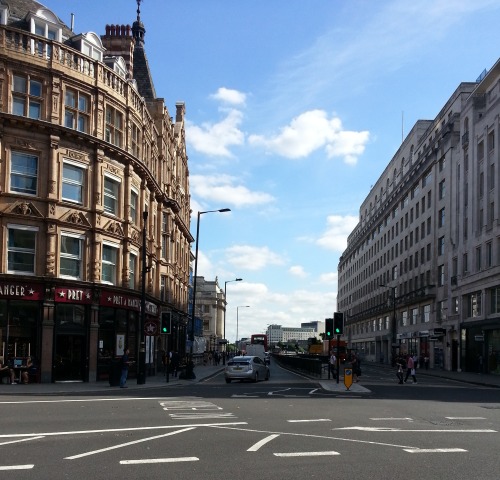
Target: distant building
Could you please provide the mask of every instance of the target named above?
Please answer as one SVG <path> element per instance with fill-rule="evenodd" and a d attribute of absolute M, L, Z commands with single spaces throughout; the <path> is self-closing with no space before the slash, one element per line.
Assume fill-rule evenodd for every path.
<path fill-rule="evenodd" d="M 295 327 L 284 327 L 280 325 L 269 325 L 266 333 L 268 337 L 268 345 L 275 345 L 279 343 L 283 343 L 285 344 L 293 341 L 297 342 L 302 341 L 307 341 L 311 337 L 316 336 L 316 330 L 312 327 L 301 328 Z"/>
<path fill-rule="evenodd" d="M 499 199 L 500 183 L 499 139 L 500 135 L 500 66 L 499 62 L 475 82 L 460 84 L 433 121 L 417 121 L 360 207 L 358 224 L 349 236 L 348 245 L 339 262 L 338 310 L 344 312 L 346 320 L 346 337 L 351 347 L 370 360 L 390 362 L 394 355 L 411 353 L 430 360 L 430 367 L 451 370 L 477 371 L 480 356 L 483 360 L 483 371 L 500 375 L 500 203 Z"/>
<path fill-rule="evenodd" d="M 194 353 L 202 353 L 206 350 L 222 350 L 218 342 L 224 338 L 223 326 L 224 318 L 224 311 L 226 306 L 224 291 L 219 287 L 217 276 L 214 281 L 207 280 L 202 276 L 197 276 L 196 299 L 196 312 L 197 324 L 203 327 L 195 330 L 195 344 L 198 343 L 199 347 L 194 349 Z M 198 337 L 202 337 L 205 341 L 201 343 Z M 203 351 L 201 345 L 203 345 Z"/>
<path fill-rule="evenodd" d="M 320 334 L 325 333 L 325 322 L 323 321 L 311 321 L 313 322 L 309 322 L 301 323 L 301 328 L 313 328 L 315 333 L 315 337 L 320 338 Z"/>

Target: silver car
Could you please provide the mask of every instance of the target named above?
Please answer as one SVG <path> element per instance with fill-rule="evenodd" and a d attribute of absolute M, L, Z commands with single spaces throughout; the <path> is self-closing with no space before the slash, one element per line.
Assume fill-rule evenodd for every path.
<path fill-rule="evenodd" d="M 230 383 L 233 380 L 249 380 L 256 382 L 260 379 L 269 380 L 270 376 L 270 369 L 259 356 L 237 356 L 228 361 L 225 368 L 225 379 L 226 383 Z"/>

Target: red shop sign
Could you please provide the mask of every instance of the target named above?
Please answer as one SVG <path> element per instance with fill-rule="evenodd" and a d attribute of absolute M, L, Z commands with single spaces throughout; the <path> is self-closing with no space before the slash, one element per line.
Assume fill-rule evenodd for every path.
<path fill-rule="evenodd" d="M 64 288 L 60 287 L 55 289 L 55 302 L 67 303 L 90 304 L 92 301 L 92 295 L 91 290 L 87 289 L 69 288 Z"/>
<path fill-rule="evenodd" d="M 21 299 L 21 300 L 38 301 L 43 299 L 43 287 L 40 285 L 31 285 L 12 283 L 0 283 L 0 298 Z"/>

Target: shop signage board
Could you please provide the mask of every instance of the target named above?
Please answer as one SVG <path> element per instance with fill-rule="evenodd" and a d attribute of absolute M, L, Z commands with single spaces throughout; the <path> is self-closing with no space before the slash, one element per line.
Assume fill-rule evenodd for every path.
<path fill-rule="evenodd" d="M 88 304 L 92 303 L 92 294 L 91 290 L 87 289 L 69 288 L 61 287 L 55 288 L 55 301 L 62 303 L 69 303 Z"/>
<path fill-rule="evenodd" d="M 105 290 L 101 292 L 100 305 L 137 311 L 140 312 L 141 308 L 141 298 Z M 159 312 L 157 305 L 151 302 L 146 301 L 145 305 L 146 307 L 146 314 L 154 316 L 158 316 Z"/>
<path fill-rule="evenodd" d="M 3 281 L 0 285 L 0 298 L 20 299 L 21 300 L 38 301 L 43 300 L 44 296 L 44 291 L 42 285 L 33 284 L 29 284 L 13 283 L 9 282 L 3 283 Z"/>
<path fill-rule="evenodd" d="M 155 336 L 159 335 L 159 329 L 158 322 L 154 321 L 146 321 L 144 325 L 144 334 L 147 336 Z"/>

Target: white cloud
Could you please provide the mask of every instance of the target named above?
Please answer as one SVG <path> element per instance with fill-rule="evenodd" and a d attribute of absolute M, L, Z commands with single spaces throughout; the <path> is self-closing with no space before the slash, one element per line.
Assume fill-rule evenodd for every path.
<path fill-rule="evenodd" d="M 356 132 L 343 130 L 341 120 L 335 116 L 329 119 L 325 111 L 319 110 L 312 110 L 301 114 L 293 119 L 290 124 L 282 128 L 279 134 L 269 137 L 261 135 L 250 135 L 248 139 L 249 143 L 255 146 L 263 146 L 270 152 L 294 159 L 308 156 L 316 150 L 324 148 L 329 158 L 340 157 L 348 164 L 355 164 L 359 156 L 364 152 L 366 144 L 370 137 L 367 131 Z"/>
<path fill-rule="evenodd" d="M 303 267 L 299 265 L 294 265 L 289 268 L 289 273 L 293 276 L 299 277 L 300 278 L 304 278 L 308 276 Z"/>
<path fill-rule="evenodd" d="M 230 263 L 235 267 L 254 271 L 262 269 L 269 265 L 283 265 L 285 262 L 281 256 L 273 252 L 267 247 L 258 247 L 243 245 L 236 245 L 226 250 L 227 260 Z"/>
<path fill-rule="evenodd" d="M 228 175 L 190 175 L 190 187 L 192 195 L 205 201 L 217 203 L 222 203 L 239 207 L 246 206 L 260 205 L 270 203 L 275 200 L 273 196 L 264 192 L 252 191 L 245 186 L 236 184 L 238 178 Z"/>
<path fill-rule="evenodd" d="M 319 276 L 319 279 L 320 283 L 337 285 L 338 279 L 338 273 L 336 272 L 330 272 L 328 273 L 324 273 Z"/>
<path fill-rule="evenodd" d="M 231 157 L 232 155 L 229 149 L 230 146 L 236 146 L 243 145 L 245 140 L 244 134 L 239 128 L 243 116 L 241 111 L 234 109 L 229 109 L 226 116 L 219 123 L 212 123 L 206 122 L 199 126 L 186 121 L 186 139 L 189 146 L 199 152 L 211 156 Z"/>
<path fill-rule="evenodd" d="M 234 341 L 236 334 L 236 328 L 237 306 L 247 305 L 251 308 L 239 308 L 239 323 L 238 337 L 248 337 L 253 333 L 265 332 L 268 324 L 280 324 L 287 327 L 300 327 L 301 322 L 318 321 L 324 321 L 325 318 L 330 317 L 335 309 L 336 301 L 336 293 L 329 287 L 325 292 L 317 289 L 307 290 L 302 289 L 283 293 L 271 290 L 264 284 L 247 282 L 243 281 L 237 285 L 228 297 L 228 303 L 226 319 L 226 338 Z"/>
<path fill-rule="evenodd" d="M 327 229 L 319 238 L 316 243 L 321 246 L 328 249 L 343 252 L 347 246 L 347 237 L 353 230 L 358 223 L 358 216 L 346 216 L 332 215 L 327 217 Z"/>
<path fill-rule="evenodd" d="M 246 94 L 242 93 L 237 90 L 225 88 L 226 87 L 222 87 L 217 90 L 217 93 L 211 95 L 211 98 L 213 98 L 224 103 L 229 104 L 235 105 L 244 106 L 246 101 Z"/>

